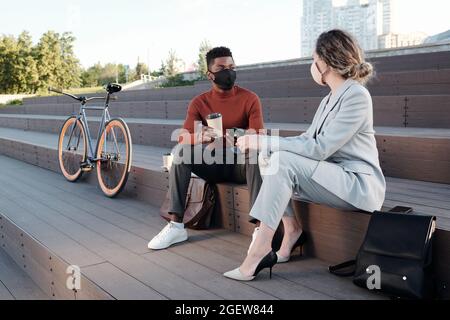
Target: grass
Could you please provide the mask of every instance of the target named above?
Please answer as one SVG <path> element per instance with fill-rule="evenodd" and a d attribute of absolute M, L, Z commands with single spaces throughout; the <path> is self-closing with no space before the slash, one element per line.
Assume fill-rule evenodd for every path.
<path fill-rule="evenodd" d="M 93 93 L 105 93 L 105 89 L 101 86 L 96 87 L 82 88 L 77 88 L 64 90 L 62 91 L 76 95 L 83 95 Z M 0 104 L 0 109 L 7 107 L 14 106 L 16 105 L 19 106 L 23 104 L 22 99 L 15 99 L 17 100 L 12 100 L 5 104 Z M 44 91 L 39 93 L 34 96 L 38 97 L 42 97 L 53 96 L 60 95 L 52 92 Z"/>
<path fill-rule="evenodd" d="M 12 100 L 10 101 L 6 104 L 0 104 L 0 109 L 3 108 L 10 106 L 18 106 L 22 105 L 22 100 L 20 99 L 15 99 L 17 100 Z"/>
<path fill-rule="evenodd" d="M 75 95 L 83 94 L 92 93 L 100 93 L 105 92 L 105 89 L 101 86 L 98 87 L 82 88 L 71 89 L 67 90 L 64 91 Z"/>

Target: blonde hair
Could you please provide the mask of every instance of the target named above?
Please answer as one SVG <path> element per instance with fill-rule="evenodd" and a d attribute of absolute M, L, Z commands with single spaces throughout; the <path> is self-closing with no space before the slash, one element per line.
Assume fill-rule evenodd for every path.
<path fill-rule="evenodd" d="M 364 54 L 358 43 L 354 37 L 348 33 L 342 30 L 335 29 L 322 33 L 319 37 L 316 43 L 316 54 L 333 70 L 342 76 L 346 79 L 351 78 L 363 84 L 367 83 L 373 75 L 374 71 L 373 65 L 365 61 Z"/>

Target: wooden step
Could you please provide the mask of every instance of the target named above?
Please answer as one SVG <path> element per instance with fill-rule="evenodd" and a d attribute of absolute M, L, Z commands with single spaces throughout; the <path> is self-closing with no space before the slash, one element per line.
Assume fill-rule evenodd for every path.
<path fill-rule="evenodd" d="M 375 126 L 412 127 L 441 128 L 450 128 L 450 95 L 423 96 L 410 95 L 406 96 L 372 96 L 373 102 L 374 122 Z M 303 98 L 296 97 L 292 98 L 269 98 L 261 99 L 265 122 L 311 123 L 313 118 L 322 99 L 321 97 L 307 97 Z M 110 113 L 117 117 L 134 118 L 175 119 L 185 119 L 189 100 L 173 100 L 171 101 L 148 101 L 126 102 L 115 102 L 110 105 Z M 79 112 L 79 105 L 72 103 L 66 104 L 51 104 L 35 105 L 13 106 L 0 109 L 0 114 L 20 114 L 65 116 Z M 102 111 L 88 111 L 88 115 L 100 116 Z"/>
<path fill-rule="evenodd" d="M 368 83 L 368 88 L 372 95 L 379 96 L 420 95 L 446 95 L 450 94 L 450 68 L 439 70 L 428 70 L 401 72 L 381 73 Z M 253 91 L 262 98 L 312 97 L 323 97 L 329 92 L 329 88 L 319 86 L 315 83 L 310 76 L 303 75 L 293 79 L 285 79 L 281 78 L 273 80 L 257 79 L 249 81 L 242 81 L 238 80 L 237 84 L 243 87 Z M 117 95 L 121 101 L 150 101 L 173 100 L 190 100 L 197 95 L 211 89 L 211 85 L 207 83 L 199 83 L 193 86 L 166 88 L 162 88 L 147 90 L 124 91 Z M 51 96 L 47 97 L 36 97 L 23 100 L 24 105 L 35 104 L 52 104 L 73 103 L 74 100 L 65 96 Z"/>
<path fill-rule="evenodd" d="M 67 268 L 73 264 L 66 261 L 76 261 L 77 265 L 86 268 L 91 265 L 95 265 L 102 262 L 100 258 L 68 237 L 31 216 L 24 214 L 23 208 L 16 205 L 17 201 L 22 202 L 27 199 L 17 195 L 5 197 L 7 193 L 4 187 L 0 192 L 1 203 L 0 208 L 0 244 L 3 249 L 17 265 L 21 273 L 26 274 L 42 291 L 35 293 L 42 298 L 59 299 L 107 299 L 111 297 L 85 277 L 80 280 L 84 291 L 71 290 L 67 288 L 66 283 L 68 277 Z M 58 256 L 49 248 L 50 243 L 57 244 Z"/>
<path fill-rule="evenodd" d="M 419 128 L 375 127 L 376 135 L 381 167 L 387 176 L 442 183 L 450 183 L 450 133 L 450 129 Z M 182 126 L 182 120 L 147 119 L 136 119 L 128 118 L 126 120 L 131 132 L 132 139 L 135 144 L 168 148 L 172 148 L 176 143 L 176 135 L 171 139 L 173 133 Z M 0 138 L 2 135 L 13 138 L 16 133 L 6 128 L 53 133 L 55 136 L 51 138 L 56 145 L 60 129 L 66 117 L 62 116 L 20 115 L 0 115 Z M 306 131 L 310 124 L 267 123 L 266 127 L 270 129 L 280 129 L 280 136 L 296 136 Z M 90 118 L 90 128 L 92 136 L 98 136 L 99 119 Z M 22 132 L 18 132 L 19 137 Z"/>
<path fill-rule="evenodd" d="M 387 191 L 386 198 L 388 207 L 392 207 L 393 202 L 402 202 L 418 208 L 419 212 L 428 213 L 438 216 L 438 225 L 446 230 L 450 230 L 450 208 L 449 204 L 450 194 L 450 185 L 389 177 L 385 178 L 387 182 Z M 156 206 L 161 205 L 168 187 L 168 174 L 162 171 L 162 155 L 170 149 L 138 145 L 134 145 L 134 150 L 132 170 L 125 192 L 129 196 L 137 198 Z M 12 130 L 2 129 L 10 134 L 0 133 L 0 152 L 7 156 L 59 173 L 59 167 L 57 161 L 57 148 L 54 142 L 55 135 L 33 132 L 25 132 L 18 130 Z M 248 196 L 245 186 L 238 187 L 226 184 L 221 192 L 224 203 L 224 207 L 248 212 Z M 87 181 L 96 185 L 96 176 L 92 174 L 86 176 Z"/>
<path fill-rule="evenodd" d="M 448 270 L 450 259 L 446 256 L 445 252 L 450 252 L 445 246 L 448 242 L 448 232 L 450 228 L 450 211 L 448 199 L 450 198 L 450 186 L 445 184 L 437 184 L 399 179 L 387 178 L 388 190 L 386 197 L 385 210 L 399 204 L 414 207 L 418 213 L 437 215 L 438 229 L 445 233 L 438 232 L 438 248 L 445 248 L 444 253 L 439 249 L 436 270 Z M 129 182 L 121 198 L 141 200 L 151 205 L 159 206 L 164 198 L 167 188 L 167 174 L 160 171 L 161 157 L 165 149 L 142 146 L 135 146 L 135 160 Z M 341 214 L 337 220 L 331 220 L 334 228 L 327 231 L 317 231 L 319 237 L 322 233 L 331 237 L 338 237 L 329 233 L 332 229 L 340 234 L 351 226 L 356 225 L 355 230 L 351 231 L 340 241 L 336 241 L 337 248 L 326 249 L 325 243 L 334 243 L 327 240 L 316 242 L 317 247 L 310 246 L 307 252 L 318 256 L 322 259 L 333 263 L 356 252 L 358 240 L 364 233 L 364 218 L 358 218 L 349 225 L 347 212 L 338 212 L 330 208 L 311 206 L 309 210 L 334 214 Z M 216 222 L 230 231 L 236 231 L 245 235 L 249 235 L 254 227 L 248 221 L 248 193 L 245 186 L 238 186 L 227 184 L 220 184 L 218 188 L 219 192 L 219 202 L 216 214 Z M 9 140 L 16 148 L 1 147 L 2 152 L 10 150 L 7 155 L 35 165 L 53 170 L 60 178 L 62 189 L 71 192 L 77 190 L 77 184 L 69 184 L 60 176 L 56 161 L 56 148 L 48 139 L 50 135 L 46 134 L 32 133 L 28 137 L 33 143 L 15 140 Z M 95 174 L 86 176 L 83 180 L 96 189 L 97 197 L 104 197 L 96 186 Z M 357 212 L 355 217 L 366 217 Z M 329 252 L 342 252 L 337 256 Z M 36 177 L 37 182 L 42 184 L 42 180 Z M 326 213 L 316 213 L 320 217 Z M 312 228 L 309 232 L 316 233 Z"/>
<path fill-rule="evenodd" d="M 419 70 L 438 70 L 448 68 L 450 68 L 450 55 L 449 51 L 445 51 L 441 52 L 437 52 L 421 54 L 416 54 L 393 56 L 373 58 L 366 59 L 373 64 L 377 73 L 386 72 L 399 72 Z M 273 67 L 265 67 L 254 69 L 248 69 L 240 70 L 238 67 L 238 78 L 242 80 L 270 79 L 293 78 L 299 77 L 299 75 L 309 76 L 310 72 L 310 63 L 306 63 L 296 65 Z"/>
<path fill-rule="evenodd" d="M 366 227 L 367 221 L 367 216 L 358 212 L 343 212 L 330 208 L 313 204 L 296 204 L 295 206 L 305 229 L 310 235 L 312 240 L 305 249 L 308 255 L 318 257 L 328 263 L 336 263 L 348 258 L 355 254 Z M 20 195 L 19 189 L 15 190 L 16 198 L 11 192 L 5 195 L 17 200 L 26 198 L 30 201 L 39 199 L 44 203 L 51 203 L 55 209 L 64 210 L 64 215 L 72 217 L 76 212 L 89 209 L 89 213 L 97 215 L 98 210 L 90 206 L 77 204 L 73 210 L 64 208 L 61 201 L 48 198 L 58 194 L 67 204 L 67 196 L 72 193 L 80 195 L 82 186 L 90 189 L 84 192 L 83 201 L 89 200 L 96 204 L 109 203 L 114 207 L 108 206 L 107 213 L 101 215 L 102 220 L 112 215 L 110 211 L 113 207 L 118 213 L 127 215 L 132 201 L 133 206 L 135 201 L 126 193 L 119 197 L 124 204 L 119 205 L 113 200 L 104 197 L 90 178 L 86 181 L 90 183 L 71 184 L 65 181 L 59 173 L 51 174 L 55 178 L 49 179 L 42 176 L 38 168 L 15 163 L 15 168 L 4 164 L 5 172 L 16 172 L 21 178 L 30 180 L 28 187 L 20 187 L 25 181 L 15 183 L 22 192 L 29 193 L 26 197 Z M 231 231 L 236 231 L 249 236 L 254 226 L 248 223 L 248 193 L 245 186 L 222 184 L 219 187 L 219 208 L 216 214 L 221 216 L 218 220 L 227 215 L 234 225 L 227 227 Z M 450 210 L 430 207 L 417 209 L 416 203 L 402 203 L 390 199 L 385 209 L 397 205 L 412 205 L 418 213 L 438 214 L 438 228 L 436 249 L 436 272 L 445 275 L 449 265 L 449 259 L 444 252 L 448 252 L 448 230 L 450 230 Z M 403 191 L 399 183 L 409 186 L 412 191 L 419 192 L 424 199 L 428 197 L 433 198 L 440 194 L 447 199 L 450 192 L 450 187 L 446 185 L 441 185 L 388 178 L 388 189 Z M 140 239 L 137 245 L 130 237 L 118 235 L 118 231 L 109 230 L 110 234 L 115 234 L 129 249 L 141 250 Z M 144 216 L 149 213 L 145 206 L 139 206 L 139 213 Z M 46 188 L 37 186 L 47 186 L 55 183 L 57 188 L 52 192 Z M 96 227 L 91 218 L 86 218 L 86 226 Z M 147 202 L 153 202 L 147 194 L 142 197 L 136 197 Z M 154 218 L 149 223 L 155 227 L 159 219 Z M 40 217 L 45 211 L 38 210 L 33 212 Z M 188 255 L 182 247 L 173 249 Z M 151 179 L 155 176 L 141 173 L 140 175 Z M 4 181 L 4 185 L 14 185 L 14 181 Z M 123 226 L 122 221 L 118 220 L 116 226 Z M 445 201 L 441 201 L 440 207 L 445 207 Z M 93 275 L 105 275 L 99 271 Z M 103 264 L 107 271 L 112 267 L 108 264 L 106 268 Z M 32 174 L 36 169 L 40 174 Z M 41 192 L 33 196 L 37 189 Z M 320 220 L 310 220 L 317 216 Z M 159 193 L 158 197 L 162 197 L 164 193 Z M 298 209 L 305 205 L 307 209 Z M 156 208 L 154 217 L 158 217 Z M 3 179 L 9 178 L 7 173 Z M 204 247 L 210 246 L 208 241 Z M 30 221 L 34 226 L 37 222 Z M 32 205 L 34 211 L 37 205 Z M 61 229 L 64 224 L 60 222 Z M 88 276 L 91 281 L 93 276 Z M 389 194 L 388 198 L 393 199 Z"/>
<path fill-rule="evenodd" d="M 0 247 L 0 300 L 46 300 L 51 298 L 41 290 L 36 284 L 8 254 Z M 2 230 L 0 230 L 0 234 L 3 234 Z"/>
<path fill-rule="evenodd" d="M 0 213 L 25 231 L 29 231 L 37 243 L 49 238 L 45 226 L 51 234 L 57 231 L 106 261 L 80 268 L 83 276 L 107 294 L 107 298 L 128 299 L 242 299 L 250 300 L 293 299 L 378 299 L 385 298 L 354 286 L 349 279 L 344 279 L 328 274 L 327 263 L 313 258 L 295 256 L 290 264 L 275 266 L 273 279 L 268 281 L 268 272 L 262 272 L 259 281 L 244 283 L 232 281 L 223 277 L 222 273 L 239 265 L 245 256 L 251 238 L 221 229 L 201 231 L 189 231 L 191 240 L 167 250 L 151 252 L 146 248 L 147 241 L 161 230 L 165 222 L 159 217 L 157 208 L 124 196 L 114 199 L 106 198 L 91 184 L 82 183 L 69 184 L 58 174 L 5 157 L 0 157 L 0 165 L 8 171 L 0 177 L 1 185 L 8 185 L 8 189 L 0 191 Z M 58 257 L 67 256 L 65 242 L 50 239 L 45 243 Z M 79 262 L 75 255 L 68 262 L 76 266 Z M 83 282 L 78 294 L 85 294 L 86 287 Z M 35 224 L 44 226 L 41 232 L 36 232 Z"/>
<path fill-rule="evenodd" d="M 327 261 L 331 264 L 337 264 L 344 261 L 354 259 L 364 239 L 370 218 L 370 214 L 360 211 L 350 212 L 329 207 L 322 205 L 293 200 L 292 204 L 297 217 L 301 224 L 302 228 L 308 232 L 310 241 L 306 247 L 306 254 Z M 449 287 L 450 279 L 450 228 L 450 186 L 391 178 L 387 178 L 387 185 L 386 200 L 382 209 L 386 211 L 398 205 L 414 208 L 413 214 L 437 216 L 438 227 L 434 244 L 434 273 L 439 278 L 439 288 Z M 249 222 L 247 217 L 250 210 L 248 189 L 244 186 L 231 186 L 232 200 L 228 202 L 228 215 L 234 218 L 234 227 L 236 231 L 247 235 L 251 235 L 255 226 Z M 450 293 L 446 292 L 448 298 L 450 298 Z M 219 188 L 226 190 L 224 185 Z"/>

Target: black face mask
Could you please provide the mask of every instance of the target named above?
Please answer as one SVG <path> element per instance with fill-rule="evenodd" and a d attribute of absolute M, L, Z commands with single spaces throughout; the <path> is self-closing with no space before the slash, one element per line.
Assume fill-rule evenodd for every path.
<path fill-rule="evenodd" d="M 225 69 L 215 73 L 210 72 L 214 74 L 215 78 L 214 83 L 216 83 L 220 89 L 225 90 L 227 91 L 232 89 L 234 86 L 236 79 L 236 71 L 229 69 Z"/>

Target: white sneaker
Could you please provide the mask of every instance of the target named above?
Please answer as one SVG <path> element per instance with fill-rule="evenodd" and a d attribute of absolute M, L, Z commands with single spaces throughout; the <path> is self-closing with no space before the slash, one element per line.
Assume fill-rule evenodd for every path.
<path fill-rule="evenodd" d="M 248 249 L 247 254 L 249 254 L 250 250 L 254 243 L 258 232 L 259 231 L 259 227 L 256 227 L 254 230 L 253 234 L 252 235 L 252 240 Z"/>
<path fill-rule="evenodd" d="M 173 222 L 169 222 L 162 230 L 162 231 L 149 242 L 148 247 L 149 249 L 156 250 L 166 249 L 174 244 L 182 242 L 188 240 L 188 235 L 186 229 L 177 227 Z"/>

